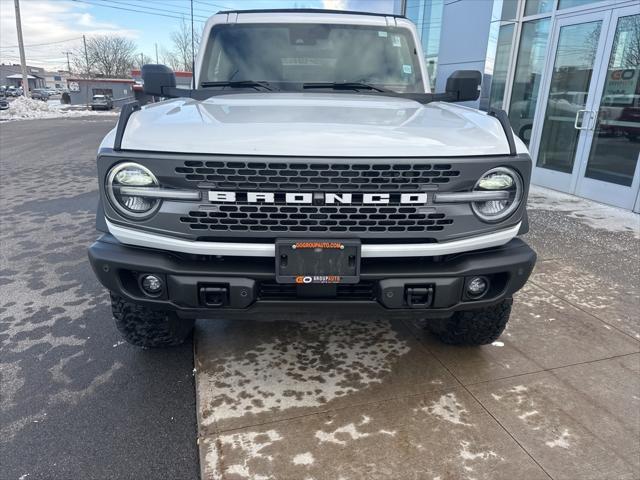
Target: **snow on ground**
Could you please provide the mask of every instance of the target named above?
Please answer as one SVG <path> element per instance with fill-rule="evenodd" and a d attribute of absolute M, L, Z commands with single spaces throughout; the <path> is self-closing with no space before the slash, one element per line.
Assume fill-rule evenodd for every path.
<path fill-rule="evenodd" d="M 640 216 L 630 211 L 610 206 L 586 199 L 538 186 L 532 185 L 529 193 L 528 208 L 534 210 L 547 210 L 567 212 L 569 217 L 574 218 L 596 229 L 601 229 L 616 232 L 632 232 L 636 238 L 640 238 Z"/>
<path fill-rule="evenodd" d="M 9 109 L 5 110 L 0 110 L 0 121 L 10 121 L 34 119 L 59 118 L 70 117 L 99 115 L 104 116 L 114 116 L 118 115 L 118 111 L 113 110 L 109 111 L 94 111 L 82 108 L 80 109 L 61 104 L 59 102 L 46 102 L 39 100 L 28 99 L 24 97 L 20 97 L 10 103 Z"/>

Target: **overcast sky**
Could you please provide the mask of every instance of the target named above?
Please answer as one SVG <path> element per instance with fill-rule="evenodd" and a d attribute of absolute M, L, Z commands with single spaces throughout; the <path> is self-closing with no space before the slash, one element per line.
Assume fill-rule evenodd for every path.
<path fill-rule="evenodd" d="M 82 34 L 91 35 L 110 33 L 125 35 L 135 41 L 140 51 L 155 59 L 155 43 L 161 48 L 170 46 L 170 34 L 184 18 L 189 21 L 190 0 L 20 0 L 23 33 L 28 64 L 54 70 L 66 68 L 66 51 L 74 52 L 80 47 Z M 197 32 L 208 16 L 221 10 L 268 8 L 321 8 L 389 13 L 399 10 L 400 0 L 193 0 Z M 0 0 L 0 63 L 19 63 L 14 6 L 14 0 Z"/>

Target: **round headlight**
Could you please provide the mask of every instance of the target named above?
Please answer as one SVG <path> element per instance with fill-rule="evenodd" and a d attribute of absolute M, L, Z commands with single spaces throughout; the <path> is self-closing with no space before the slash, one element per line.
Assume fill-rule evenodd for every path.
<path fill-rule="evenodd" d="M 523 194 L 523 183 L 519 174 L 510 168 L 502 167 L 498 167 L 488 171 L 479 179 L 474 188 L 475 192 L 506 192 L 505 198 L 493 200 L 480 201 L 472 203 L 472 208 L 475 214 L 482 220 L 486 222 L 496 222 L 504 219 L 511 215 L 519 206 L 522 200 Z"/>
<path fill-rule="evenodd" d="M 113 206 L 118 212 L 127 217 L 139 220 L 149 217 L 156 212 L 160 205 L 160 200 L 141 196 L 136 196 L 126 192 L 123 192 L 122 187 L 135 187 L 139 188 L 159 186 L 157 179 L 150 170 L 139 164 L 131 162 L 127 162 L 116 165 L 112 168 L 107 176 L 106 185 L 106 189 L 107 195 Z"/>

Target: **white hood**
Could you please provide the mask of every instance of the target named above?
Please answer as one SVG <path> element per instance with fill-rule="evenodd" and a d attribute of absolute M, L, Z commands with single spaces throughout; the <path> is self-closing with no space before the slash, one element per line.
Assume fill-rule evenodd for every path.
<path fill-rule="evenodd" d="M 322 93 L 257 93 L 218 95 L 203 101 L 182 98 L 149 105 L 130 116 L 122 143 L 122 149 L 188 153 L 251 155 L 342 157 L 441 157 L 509 154 L 509 147 L 504 132 L 496 119 L 476 110 L 440 102 L 424 105 L 408 99 L 369 95 Z"/>

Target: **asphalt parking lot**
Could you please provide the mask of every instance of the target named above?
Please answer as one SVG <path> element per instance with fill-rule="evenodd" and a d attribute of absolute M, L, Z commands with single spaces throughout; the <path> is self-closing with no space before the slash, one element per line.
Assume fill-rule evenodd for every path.
<path fill-rule="evenodd" d="M 113 324 L 106 292 L 98 285 L 87 261 L 86 248 L 96 237 L 94 225 L 97 191 L 95 152 L 102 137 L 115 125 L 116 117 L 85 117 L 78 119 L 36 120 L 0 123 L 0 480 L 137 479 L 145 478 L 192 479 L 198 476 L 192 345 L 164 351 L 141 350 L 123 343 Z"/>
<path fill-rule="evenodd" d="M 537 189 L 530 198 L 531 233 L 526 237 L 540 255 L 531 283 L 517 296 L 509 328 L 498 342 L 478 349 L 439 345 L 420 325 L 371 318 L 340 321 L 329 318 L 299 318 L 274 323 L 210 321 L 198 322 L 192 344 L 164 351 L 140 350 L 123 343 L 112 322 L 106 292 L 97 284 L 86 259 L 86 248 L 96 236 L 93 224 L 96 199 L 95 150 L 102 136 L 115 124 L 115 118 L 87 118 L 14 122 L 0 125 L 0 375 L 0 479 L 197 479 L 227 479 L 533 479 L 640 479 L 640 326 L 636 315 L 640 308 L 640 221 L 637 215 Z"/>

